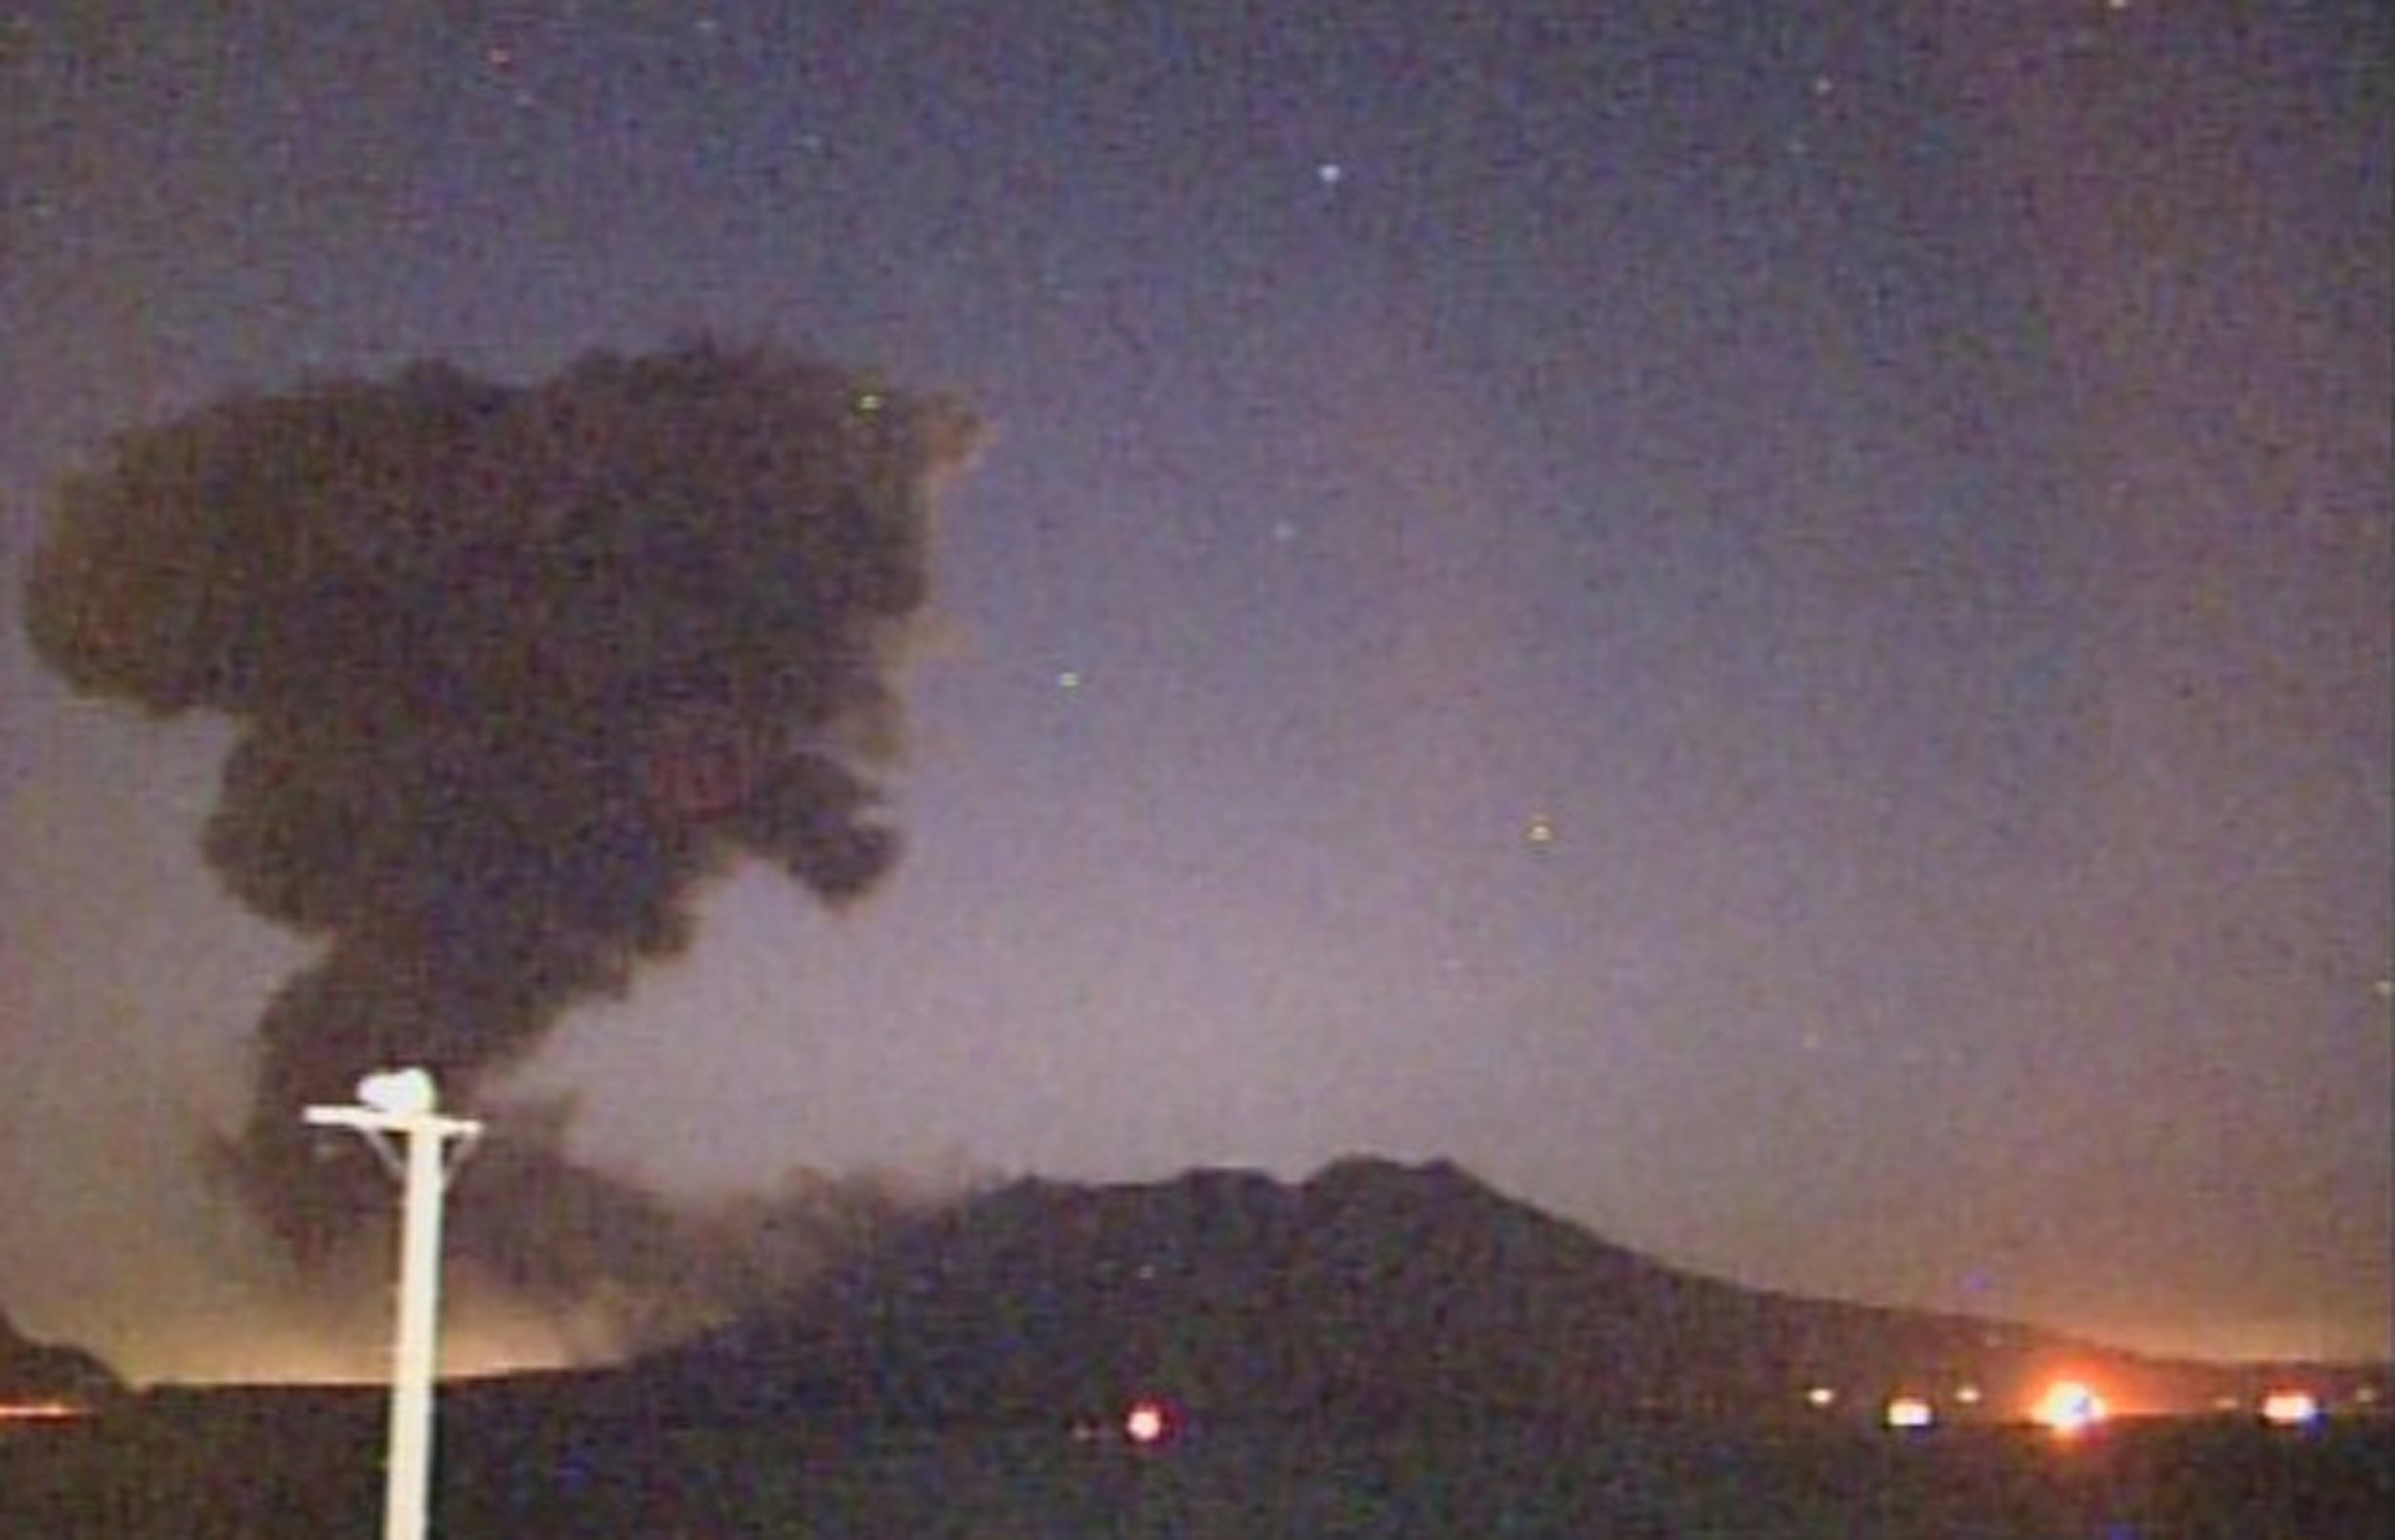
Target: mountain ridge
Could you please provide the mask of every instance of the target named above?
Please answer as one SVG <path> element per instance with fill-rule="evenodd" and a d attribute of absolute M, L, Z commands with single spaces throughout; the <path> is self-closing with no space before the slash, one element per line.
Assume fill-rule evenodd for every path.
<path fill-rule="evenodd" d="M 11 1406 L 65 1406 L 84 1409 L 115 1398 L 126 1389 L 120 1377 L 101 1357 L 80 1348 L 47 1343 L 23 1335 L 5 1313 L 0 1311 L 0 1411 Z"/>
<path fill-rule="evenodd" d="M 2019 1418 L 2060 1374 L 2089 1380 L 2122 1410 L 2161 1412 L 2252 1404 L 2285 1366 L 2218 1365 L 2143 1355 L 2020 1323 L 1793 1296 L 1676 1268 L 1499 1192 L 1449 1161 L 1411 1165 L 1348 1156 L 1296 1184 L 1239 1168 L 1200 1168 L 1162 1182 L 1081 1185 L 1027 1176 L 909 1226 L 781 1302 L 635 1362 L 622 1371 L 643 1398 L 697 1416 L 806 1415 L 943 1422 L 1104 1417 L 1139 1397 L 1157 1396 L 1207 1418 L 1661 1415 L 1745 1420 L 1877 1415 L 1895 1397 L 1921 1397 L 1945 1419 Z M 2346 1370 L 2338 1389 L 2313 1365 L 2324 1395 L 2384 1397 L 2383 1368 Z"/>

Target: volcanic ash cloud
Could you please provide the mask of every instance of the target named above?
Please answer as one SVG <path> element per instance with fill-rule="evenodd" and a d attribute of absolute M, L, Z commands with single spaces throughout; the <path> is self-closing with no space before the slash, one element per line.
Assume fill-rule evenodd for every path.
<path fill-rule="evenodd" d="M 636 966 L 684 946 L 695 890 L 740 854 L 765 857 L 835 906 L 868 892 L 896 858 L 878 782 L 900 744 L 894 665 L 928 597 L 932 498 L 980 437 L 972 415 L 948 399 L 892 392 L 855 373 L 781 353 L 705 345 L 640 357 L 593 356 L 529 389 L 496 385 L 434 363 L 379 382 L 339 380 L 224 402 L 118 440 L 103 464 L 60 487 L 32 570 L 26 615 L 36 651 L 76 688 L 163 714 L 215 711 L 239 727 L 204 850 L 231 893 L 262 916 L 325 940 L 322 958 L 283 986 L 262 1020 L 255 1106 L 234 1164 L 276 1229 L 305 1251 L 388 1197 L 371 1169 L 344 1184 L 308 1157 L 300 1107 L 346 1098 L 362 1070 L 397 1060 L 429 1065 L 457 1095 L 530 1050 L 570 1004 L 625 987 Z"/>

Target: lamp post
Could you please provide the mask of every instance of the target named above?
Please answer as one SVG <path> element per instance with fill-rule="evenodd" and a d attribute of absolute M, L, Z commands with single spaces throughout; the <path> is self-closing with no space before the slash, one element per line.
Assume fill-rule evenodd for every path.
<path fill-rule="evenodd" d="M 369 1075 L 357 1086 L 357 1106 L 308 1106 L 303 1115 L 310 1126 L 346 1127 L 362 1134 L 386 1166 L 402 1178 L 402 1218 L 386 1478 L 384 1540 L 421 1540 L 426 1532 L 437 1329 L 443 1205 L 450 1170 L 449 1141 L 457 1140 L 459 1160 L 483 1131 L 480 1122 L 440 1115 L 433 1078 L 420 1067 Z M 399 1136 L 403 1153 L 393 1153 L 393 1135 Z"/>

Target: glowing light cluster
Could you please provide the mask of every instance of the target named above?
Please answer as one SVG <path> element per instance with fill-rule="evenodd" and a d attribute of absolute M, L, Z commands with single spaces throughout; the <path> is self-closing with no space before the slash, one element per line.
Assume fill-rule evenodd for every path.
<path fill-rule="evenodd" d="M 2317 1421 L 2322 1415 L 2321 1408 L 2313 1393 L 2298 1390 L 2281 1390 L 2271 1392 L 2263 1398 L 2259 1409 L 2262 1418 L 2270 1425 L 2286 1427 L 2304 1426 Z"/>
<path fill-rule="evenodd" d="M 2049 1386 L 2031 1413 L 2032 1419 L 2061 1436 L 2072 1436 L 2102 1422 L 2110 1415 L 2105 1399 L 2083 1381 L 2062 1380 Z"/>
<path fill-rule="evenodd" d="M 1125 1436 L 1132 1444 L 1143 1447 L 1152 1447 L 1164 1441 L 1174 1431 L 1174 1419 L 1164 1404 L 1152 1399 L 1143 1399 L 1132 1404 L 1126 1414 L 1123 1424 Z"/>
<path fill-rule="evenodd" d="M 87 1408 L 63 1400 L 51 1399 L 18 1402 L 0 1402 L 0 1422 L 56 1422 L 77 1419 L 88 1415 Z"/>
<path fill-rule="evenodd" d="M 1928 1400 L 1916 1396 L 1901 1395 L 1891 1399 L 1884 1408 L 1883 1422 L 1891 1430 L 1909 1431 L 1925 1430 L 1934 1425 L 1936 1419 L 1934 1409 Z"/>

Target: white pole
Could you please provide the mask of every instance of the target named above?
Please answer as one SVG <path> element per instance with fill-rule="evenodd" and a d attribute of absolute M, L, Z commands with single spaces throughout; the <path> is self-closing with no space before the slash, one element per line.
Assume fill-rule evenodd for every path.
<path fill-rule="evenodd" d="M 385 1540 L 415 1540 L 426 1533 L 433 1384 L 435 1371 L 440 1238 L 444 1193 L 444 1138 L 420 1124 L 405 1130 L 406 1167 L 400 1244 L 400 1278 L 397 1305 L 386 1501 Z"/>
<path fill-rule="evenodd" d="M 404 1144 L 399 1274 L 391 1387 L 391 1411 L 386 1468 L 384 1540 L 422 1540 L 427 1531 L 443 1207 L 448 1175 L 447 1144 L 452 1137 L 469 1143 L 482 1132 L 479 1122 L 439 1116 L 431 1077 L 419 1069 L 370 1076 L 359 1085 L 360 1107 L 308 1107 L 305 1120 L 312 1125 L 349 1127 L 363 1134 L 389 1162 L 385 1136 L 397 1133 Z"/>

